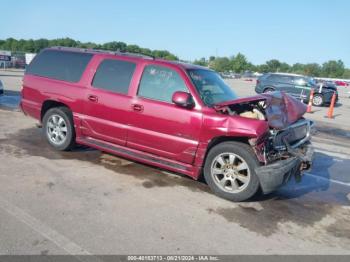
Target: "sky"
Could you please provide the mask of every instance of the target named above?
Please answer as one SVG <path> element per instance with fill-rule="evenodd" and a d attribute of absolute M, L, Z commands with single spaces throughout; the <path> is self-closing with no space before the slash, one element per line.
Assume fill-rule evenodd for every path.
<path fill-rule="evenodd" d="M 30 39 L 45 38 L 49 39 L 67 37 L 84 42 L 89 41 L 99 43 L 114 41 L 120 41 L 130 44 L 136 44 L 145 48 L 167 50 L 184 60 L 192 60 L 212 56 L 230 56 L 242 52 L 253 64 L 260 64 L 273 58 L 288 63 L 321 63 L 333 59 L 340 59 L 350 68 L 350 0 L 252 0 L 248 1 L 228 0 L 132 0 L 125 1 L 109 0 L 68 0 L 45 1 L 39 0 L 1 0 L 0 5 L 1 11 L 0 40 L 8 37 Z"/>

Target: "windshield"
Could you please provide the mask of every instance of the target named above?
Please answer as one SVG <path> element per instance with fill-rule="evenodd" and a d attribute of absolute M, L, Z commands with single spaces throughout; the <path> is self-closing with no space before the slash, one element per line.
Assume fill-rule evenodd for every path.
<path fill-rule="evenodd" d="M 236 99 L 237 95 L 231 89 L 222 79 L 219 74 L 213 71 L 202 69 L 190 69 L 192 70 L 187 70 L 189 75 L 197 90 L 201 98 L 205 105 L 210 106 L 220 103 Z"/>

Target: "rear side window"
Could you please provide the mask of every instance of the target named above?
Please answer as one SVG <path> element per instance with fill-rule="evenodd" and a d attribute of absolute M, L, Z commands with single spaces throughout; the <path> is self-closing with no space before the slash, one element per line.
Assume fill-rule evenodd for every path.
<path fill-rule="evenodd" d="M 101 62 L 97 70 L 92 83 L 93 87 L 102 89 L 122 94 L 127 94 L 132 77 L 136 67 L 136 64 L 131 62 L 119 60 L 106 59 Z"/>
<path fill-rule="evenodd" d="M 291 84 L 293 82 L 293 78 L 291 76 L 283 75 L 270 75 L 268 79 L 270 81 L 282 83 L 286 83 Z"/>
<path fill-rule="evenodd" d="M 165 67 L 153 65 L 150 65 L 145 67 L 139 87 L 138 94 L 140 96 L 156 100 L 168 102 L 172 103 L 172 95 L 177 91 L 181 91 L 188 92 L 187 88 L 183 80 L 177 72 L 171 69 Z"/>
<path fill-rule="evenodd" d="M 50 50 L 45 50 L 35 57 L 27 69 L 25 74 L 29 74 L 70 82 L 79 82 L 84 71 L 87 65 L 91 59 L 93 55 L 92 54 L 75 52 L 66 51 Z"/>
<path fill-rule="evenodd" d="M 262 82 L 268 79 L 269 79 L 269 75 L 265 74 L 259 77 L 258 78 L 259 81 Z"/>

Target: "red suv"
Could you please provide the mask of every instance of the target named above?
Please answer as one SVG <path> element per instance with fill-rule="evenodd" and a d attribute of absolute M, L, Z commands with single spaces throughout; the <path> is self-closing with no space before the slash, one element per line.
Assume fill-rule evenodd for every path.
<path fill-rule="evenodd" d="M 291 177 L 310 167 L 313 150 L 309 142 L 312 122 L 302 118 L 306 107 L 294 98 L 279 92 L 266 94 L 245 98 L 238 98 L 217 73 L 207 68 L 178 62 L 165 61 L 138 54 L 58 47 L 43 50 L 36 56 L 27 69 L 23 82 L 21 107 L 24 113 L 37 119 L 42 123 L 44 134 L 49 144 L 58 150 L 69 150 L 77 143 L 95 148 L 130 159 L 188 175 L 197 180 L 203 173 L 207 183 L 216 194 L 229 200 L 240 201 L 250 198 L 261 188 L 264 193 L 271 192 L 286 182 Z"/>

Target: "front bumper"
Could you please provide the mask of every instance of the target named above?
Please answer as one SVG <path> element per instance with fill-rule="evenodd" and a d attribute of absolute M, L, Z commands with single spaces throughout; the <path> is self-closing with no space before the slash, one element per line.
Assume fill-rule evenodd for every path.
<path fill-rule="evenodd" d="M 279 160 L 271 164 L 270 164 L 256 168 L 255 171 L 259 179 L 262 190 L 264 194 L 270 193 L 278 188 L 282 185 L 286 183 L 293 176 L 297 176 L 301 174 L 301 171 L 309 169 L 311 167 L 313 155 L 314 151 L 311 143 L 306 143 L 302 149 L 290 149 L 292 155 L 289 159 Z"/>

